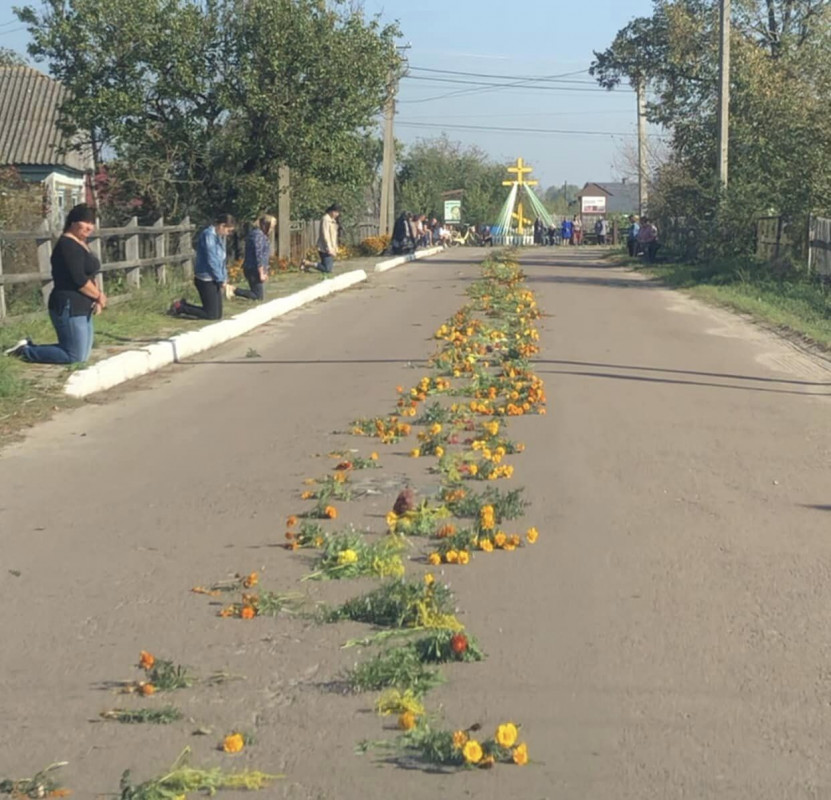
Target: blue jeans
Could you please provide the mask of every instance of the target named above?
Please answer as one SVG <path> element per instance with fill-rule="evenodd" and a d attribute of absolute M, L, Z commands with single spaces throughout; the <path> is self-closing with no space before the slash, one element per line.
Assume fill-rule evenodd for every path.
<path fill-rule="evenodd" d="M 68 302 L 60 313 L 50 311 L 50 317 L 58 338 L 58 343 L 49 345 L 27 345 L 21 352 L 22 359 L 29 362 L 62 364 L 83 363 L 89 359 L 93 342 L 93 315 L 71 316 Z"/>
<path fill-rule="evenodd" d="M 332 273 L 334 264 L 334 256 L 319 251 L 320 261 L 316 268 L 321 272 L 327 274 Z"/>

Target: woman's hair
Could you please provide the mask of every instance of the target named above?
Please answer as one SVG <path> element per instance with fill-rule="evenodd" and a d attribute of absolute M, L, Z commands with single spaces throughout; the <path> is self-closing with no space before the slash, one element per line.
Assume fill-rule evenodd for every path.
<path fill-rule="evenodd" d="M 84 202 L 73 207 L 67 214 L 64 227 L 64 232 L 68 231 L 72 225 L 79 222 L 96 223 L 96 210 Z"/>
<path fill-rule="evenodd" d="M 214 219 L 214 225 L 224 225 L 233 227 L 236 224 L 233 216 L 229 214 L 218 214 Z"/>
<path fill-rule="evenodd" d="M 340 212 L 341 212 L 341 207 L 338 203 L 334 203 L 327 208 L 325 213 Z"/>

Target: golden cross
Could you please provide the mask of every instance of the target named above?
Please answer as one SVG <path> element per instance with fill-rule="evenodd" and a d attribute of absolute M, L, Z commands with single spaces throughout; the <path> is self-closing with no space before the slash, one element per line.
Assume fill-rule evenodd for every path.
<path fill-rule="evenodd" d="M 503 181 L 502 185 L 507 186 L 511 186 L 515 184 L 519 186 L 525 185 L 530 186 L 538 185 L 538 180 L 525 180 L 525 175 L 531 173 L 533 168 L 526 165 L 522 157 L 518 157 L 515 165 L 507 167 L 507 171 L 516 175 L 516 180 L 511 180 Z"/>

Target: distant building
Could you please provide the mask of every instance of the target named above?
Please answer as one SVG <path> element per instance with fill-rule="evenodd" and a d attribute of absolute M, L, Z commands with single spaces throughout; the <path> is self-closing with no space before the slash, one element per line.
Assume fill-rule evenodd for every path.
<path fill-rule="evenodd" d="M 585 217 L 598 218 L 602 216 L 613 216 L 633 214 L 637 214 L 639 208 L 638 183 L 622 182 L 599 183 L 593 182 L 587 183 L 578 194 L 578 205 L 580 213 Z"/>
<path fill-rule="evenodd" d="M 67 90 L 59 82 L 28 66 L 0 67 L 0 166 L 14 167 L 24 181 L 42 184 L 44 192 L 44 216 L 56 230 L 62 226 L 65 213 L 77 203 L 92 200 L 91 181 L 94 165 L 91 153 L 70 149 L 71 141 L 57 126 L 59 107 L 67 96 Z"/>

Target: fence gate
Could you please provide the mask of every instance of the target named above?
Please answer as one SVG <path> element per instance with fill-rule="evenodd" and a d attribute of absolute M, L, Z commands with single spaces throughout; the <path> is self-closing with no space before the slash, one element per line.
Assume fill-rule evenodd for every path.
<path fill-rule="evenodd" d="M 831 219 L 811 216 L 809 220 L 808 249 L 808 267 L 810 272 L 814 272 L 827 280 L 831 280 Z"/>

